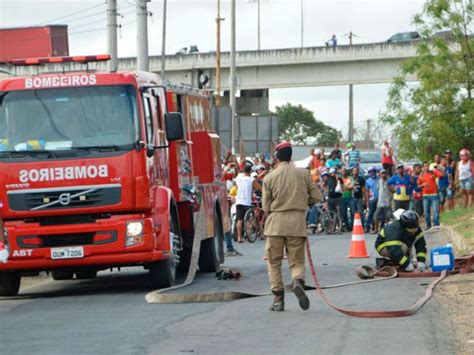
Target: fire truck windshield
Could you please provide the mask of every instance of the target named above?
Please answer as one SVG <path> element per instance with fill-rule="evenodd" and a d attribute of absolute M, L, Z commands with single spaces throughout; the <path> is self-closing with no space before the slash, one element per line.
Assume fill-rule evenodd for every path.
<path fill-rule="evenodd" d="M 113 147 L 117 150 L 131 150 L 138 137 L 138 124 L 136 104 L 136 92 L 133 86 L 117 85 L 115 86 L 94 86 L 71 88 L 60 88 L 18 91 L 7 92 L 0 96 L 0 152 L 34 152 L 74 150 L 86 151 L 89 147 L 96 149 Z"/>

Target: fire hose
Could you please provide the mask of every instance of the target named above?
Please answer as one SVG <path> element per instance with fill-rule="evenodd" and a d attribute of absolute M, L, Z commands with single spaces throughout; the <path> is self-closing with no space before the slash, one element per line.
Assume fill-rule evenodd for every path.
<path fill-rule="evenodd" d="M 356 271 L 357 275 L 364 280 L 352 282 L 332 285 L 321 286 L 314 265 L 308 237 L 306 240 L 306 250 L 311 276 L 315 286 L 306 286 L 305 290 L 316 290 L 322 299 L 324 303 L 339 312 L 349 316 L 363 318 L 382 318 L 403 317 L 413 315 L 431 298 L 434 289 L 448 274 L 465 273 L 472 272 L 474 268 L 474 253 L 455 259 L 454 271 L 430 272 L 401 272 L 394 267 L 386 266 L 379 270 L 375 270 L 372 266 L 361 266 Z M 395 277 L 407 278 L 430 277 L 437 277 L 428 286 L 426 290 L 425 295 L 421 298 L 408 309 L 404 309 L 391 311 L 377 310 L 353 310 L 337 306 L 328 299 L 323 290 L 327 289 L 343 287 L 387 280 L 397 278 Z M 196 274 L 201 241 L 200 238 L 195 238 L 192 249 L 192 255 L 190 265 L 186 279 L 183 283 L 169 288 L 153 291 L 146 295 L 146 299 L 148 303 L 191 303 L 231 301 L 241 299 L 265 296 L 271 295 L 271 293 L 261 293 L 257 294 L 253 293 L 233 291 L 181 294 L 168 294 L 166 292 L 187 286 L 192 283 Z M 291 286 L 287 286 L 287 290 L 291 290 Z"/>

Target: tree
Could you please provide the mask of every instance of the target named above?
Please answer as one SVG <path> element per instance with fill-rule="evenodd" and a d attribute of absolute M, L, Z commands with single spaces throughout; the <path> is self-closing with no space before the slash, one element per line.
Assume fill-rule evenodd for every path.
<path fill-rule="evenodd" d="M 280 139 L 291 141 L 297 144 L 302 144 L 310 138 L 315 138 L 318 145 L 332 145 L 340 140 L 341 136 L 340 132 L 318 120 L 315 119 L 313 112 L 305 108 L 301 105 L 296 106 L 289 103 L 285 104 L 285 105 L 276 107 L 276 112 L 279 117 L 280 127 Z"/>
<path fill-rule="evenodd" d="M 399 152 L 402 157 L 428 159 L 447 148 L 458 150 L 463 147 L 473 148 L 474 144 L 474 105 L 473 101 L 474 69 L 474 38 L 472 34 L 474 11 L 472 0 L 427 0 L 422 13 L 415 16 L 414 21 L 422 38 L 417 44 L 417 56 L 403 63 L 400 75 L 396 77 L 390 87 L 386 110 L 381 118 L 383 122 L 391 125 L 400 143 Z M 420 83 L 415 84 L 406 82 L 414 75 Z M 443 30 L 442 35 L 432 35 Z"/>

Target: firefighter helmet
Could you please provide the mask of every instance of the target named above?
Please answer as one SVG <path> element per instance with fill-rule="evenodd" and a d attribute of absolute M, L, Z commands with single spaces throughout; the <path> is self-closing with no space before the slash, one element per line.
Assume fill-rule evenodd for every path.
<path fill-rule="evenodd" d="M 414 211 L 410 210 L 405 210 L 401 215 L 399 219 L 400 222 L 403 227 L 408 228 L 418 228 L 419 224 L 419 218 L 418 214 Z"/>

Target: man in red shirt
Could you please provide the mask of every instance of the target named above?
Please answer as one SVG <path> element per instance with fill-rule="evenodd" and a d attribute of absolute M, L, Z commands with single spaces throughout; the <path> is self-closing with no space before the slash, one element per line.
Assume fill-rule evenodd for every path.
<path fill-rule="evenodd" d="M 423 170 L 417 181 L 418 186 L 421 187 L 423 196 L 423 206 L 426 225 L 428 229 L 432 227 L 431 220 L 431 208 L 433 211 L 433 222 L 434 226 L 439 226 L 439 206 L 438 189 L 436 179 L 443 176 L 443 173 L 436 169 L 430 170 L 430 166 L 428 162 L 423 162 Z"/>

